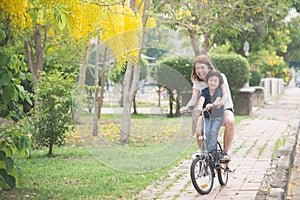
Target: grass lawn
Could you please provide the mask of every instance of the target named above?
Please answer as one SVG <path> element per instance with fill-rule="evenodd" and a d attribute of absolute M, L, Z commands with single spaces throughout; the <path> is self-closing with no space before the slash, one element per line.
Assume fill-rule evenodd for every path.
<path fill-rule="evenodd" d="M 99 121 L 100 132 L 98 136 L 91 136 L 91 128 L 92 116 L 85 115 L 81 124 L 77 128 L 77 133 L 70 134 L 67 139 L 67 145 L 60 147 L 54 147 L 54 157 L 46 157 L 47 149 L 37 150 L 31 150 L 31 159 L 20 158 L 16 158 L 15 161 L 21 169 L 26 179 L 26 184 L 11 191 L 7 190 L 0 191 L 1 195 L 0 199 L 129 199 L 157 179 L 166 178 L 168 170 L 179 163 L 183 158 L 187 157 L 198 148 L 191 132 L 191 117 L 173 118 L 167 118 L 163 116 L 138 116 L 132 117 L 131 126 L 130 144 L 126 145 L 117 145 L 118 141 L 120 126 L 120 116 L 103 116 Z M 236 116 L 236 123 L 245 117 Z"/>

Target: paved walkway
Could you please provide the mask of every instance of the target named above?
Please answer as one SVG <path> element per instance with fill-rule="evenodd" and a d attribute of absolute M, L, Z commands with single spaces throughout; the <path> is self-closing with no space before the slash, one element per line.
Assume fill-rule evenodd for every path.
<path fill-rule="evenodd" d="M 271 102 L 266 103 L 266 105 L 255 112 L 253 117 L 243 120 L 235 129 L 235 137 L 229 153 L 232 159 L 230 163 L 230 168 L 235 171 L 230 174 L 228 185 L 222 188 L 219 185 L 217 178 L 215 178 L 214 187 L 211 193 L 207 195 L 201 195 L 196 192 L 191 183 L 189 173 L 189 169 L 191 162 L 191 158 L 183 161 L 180 165 L 175 167 L 170 172 L 170 177 L 164 180 L 159 181 L 150 186 L 143 191 L 134 198 L 143 200 L 152 199 L 171 199 L 182 200 L 203 199 L 212 200 L 210 199 L 227 200 L 233 199 L 240 200 L 251 200 L 258 199 L 257 194 L 261 186 L 263 181 L 270 171 L 272 162 L 272 158 L 276 157 L 276 150 L 284 148 L 292 143 L 288 139 L 298 130 L 300 119 L 300 88 L 286 88 L 283 95 Z M 297 198 L 300 199 L 300 188 L 298 180 L 297 187 Z M 276 195 L 276 189 L 275 194 L 271 192 L 273 196 L 269 199 L 283 199 Z M 297 177 L 300 181 L 299 167 L 297 170 L 298 174 Z M 298 166 L 300 166 L 300 159 L 297 158 Z M 295 139 L 292 144 L 296 144 Z"/>

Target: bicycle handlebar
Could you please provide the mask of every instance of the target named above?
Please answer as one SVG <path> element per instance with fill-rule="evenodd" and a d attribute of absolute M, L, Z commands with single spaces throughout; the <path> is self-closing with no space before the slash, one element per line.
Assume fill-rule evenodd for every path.
<path fill-rule="evenodd" d="M 188 106 L 187 110 L 185 111 L 180 112 L 183 114 L 186 113 L 190 113 L 194 111 L 199 111 L 200 109 L 194 107 L 196 106 Z M 202 113 L 207 112 L 209 111 L 205 108 L 203 108 L 202 111 Z M 214 105 L 211 107 L 216 107 Z"/>

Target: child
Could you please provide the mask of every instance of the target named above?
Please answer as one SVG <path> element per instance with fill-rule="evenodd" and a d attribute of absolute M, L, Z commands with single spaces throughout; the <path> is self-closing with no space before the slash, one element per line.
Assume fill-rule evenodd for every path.
<path fill-rule="evenodd" d="M 209 111 L 204 113 L 205 120 L 206 136 L 206 142 L 207 150 L 214 155 L 216 151 L 217 145 L 218 132 L 222 123 L 222 117 L 224 113 L 224 106 L 220 107 L 215 107 L 214 104 L 219 105 L 222 98 L 222 91 L 221 86 L 223 83 L 222 74 L 217 70 L 210 70 L 205 77 L 206 82 L 209 87 L 202 89 L 199 101 L 198 109 L 201 114 L 204 107 Z M 202 131 L 204 134 L 204 126 L 202 126 Z M 200 139 L 202 138 L 200 135 Z"/>

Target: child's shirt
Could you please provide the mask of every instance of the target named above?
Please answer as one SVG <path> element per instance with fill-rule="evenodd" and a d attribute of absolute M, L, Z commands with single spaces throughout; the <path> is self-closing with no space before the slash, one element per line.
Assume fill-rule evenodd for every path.
<path fill-rule="evenodd" d="M 222 97 L 222 92 L 221 88 L 219 88 L 215 91 L 213 95 L 211 96 L 208 88 L 203 88 L 201 92 L 201 96 L 205 98 L 204 105 L 203 103 L 203 108 L 205 108 L 207 104 L 212 103 L 217 99 L 217 97 L 223 98 Z M 205 112 L 204 114 L 205 118 L 215 118 L 222 117 L 224 112 L 224 106 L 219 108 L 214 107 L 209 110 L 209 113 Z"/>

